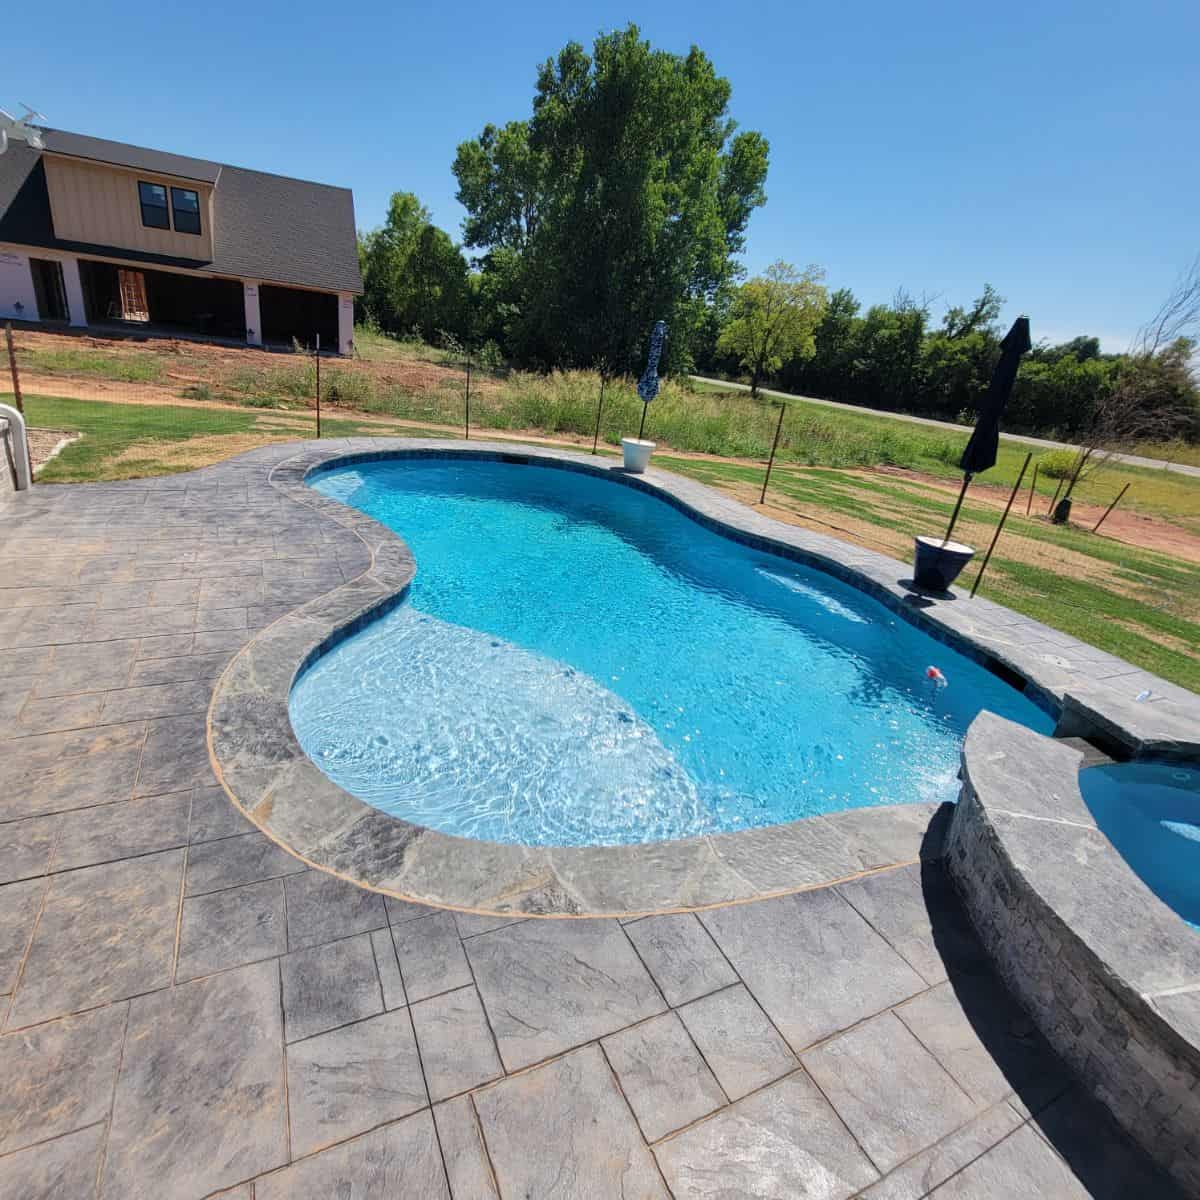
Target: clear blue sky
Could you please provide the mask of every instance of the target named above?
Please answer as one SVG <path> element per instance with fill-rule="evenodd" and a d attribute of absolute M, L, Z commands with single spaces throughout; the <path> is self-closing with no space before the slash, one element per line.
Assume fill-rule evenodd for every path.
<path fill-rule="evenodd" d="M 751 272 L 777 258 L 825 266 L 831 286 L 849 285 L 865 303 L 888 300 L 898 286 L 939 297 L 934 309 L 971 300 L 986 279 L 1009 299 L 1005 316 L 1028 312 L 1036 338 L 1098 334 L 1108 349 L 1120 350 L 1200 248 L 1199 4 L 1194 1 L 1025 5 L 763 2 L 742 4 L 684 0 L 644 7 L 594 2 L 316 4 L 312 0 L 118 6 L 68 1 L 44 15 L 6 21 L 0 107 L 28 100 L 58 127 L 353 187 L 360 229 L 380 223 L 391 191 L 413 190 L 457 239 L 462 216 L 450 167 L 456 145 L 485 124 L 529 115 L 536 64 L 573 37 L 588 45 L 596 32 L 636 20 L 655 45 L 681 52 L 698 44 L 733 83 L 732 114 L 744 128 L 761 129 L 772 143 L 767 205 L 752 218 L 746 260 Z"/>

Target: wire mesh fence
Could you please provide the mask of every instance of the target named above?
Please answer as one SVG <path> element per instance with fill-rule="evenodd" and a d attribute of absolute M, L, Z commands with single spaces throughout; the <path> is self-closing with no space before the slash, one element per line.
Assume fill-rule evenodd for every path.
<path fill-rule="evenodd" d="M 81 435 L 69 454 L 41 467 L 41 479 L 115 478 L 191 468 L 267 442 L 345 436 L 490 437 L 553 442 L 596 453 L 619 453 L 621 437 L 636 434 L 644 411 L 631 379 L 604 379 L 589 370 L 536 374 L 482 362 L 454 347 L 441 349 L 360 332 L 353 359 L 317 351 L 317 340 L 269 350 L 222 342 L 15 326 L 8 374 L 18 380 L 34 437 L 35 460 L 67 437 Z M 717 392 L 669 379 L 647 413 L 645 437 L 658 443 L 661 452 L 709 455 L 760 465 L 764 473 L 797 464 L 857 466 L 912 458 L 904 438 L 919 438 L 928 453 L 929 431 L 905 432 L 864 419 L 829 419 L 813 408 L 731 391 Z M 942 449 L 947 462 L 956 460 L 962 441 L 949 434 Z"/>
<path fill-rule="evenodd" d="M 115 478 L 197 466 L 269 442 L 328 437 L 435 433 L 439 436 L 463 436 L 467 380 L 464 363 L 444 353 L 409 346 L 390 358 L 342 359 L 298 342 L 289 349 L 260 349 L 218 342 L 18 326 L 10 328 L 11 343 L 1 347 L 0 401 L 23 407 L 41 479 Z M 72 451 L 49 463 L 49 450 L 74 438 Z"/>

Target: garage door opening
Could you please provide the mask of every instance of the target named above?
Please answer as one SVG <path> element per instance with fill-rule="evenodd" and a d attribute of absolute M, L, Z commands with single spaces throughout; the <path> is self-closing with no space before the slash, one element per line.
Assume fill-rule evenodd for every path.
<path fill-rule="evenodd" d="M 338 346 L 338 300 L 337 295 L 264 285 L 259 288 L 260 317 L 264 342 L 289 345 L 294 341 L 312 348 L 319 333 L 323 349 L 336 350 Z"/>
<path fill-rule="evenodd" d="M 213 279 L 168 272 L 119 267 L 108 263 L 80 261 L 80 273 L 89 324 L 119 324 L 156 332 L 201 335 L 244 340 L 246 331 L 242 283 L 236 280 Z"/>

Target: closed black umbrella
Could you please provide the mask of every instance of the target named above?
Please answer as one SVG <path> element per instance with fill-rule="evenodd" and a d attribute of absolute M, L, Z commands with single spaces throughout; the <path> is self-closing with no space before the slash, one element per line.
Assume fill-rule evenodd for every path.
<path fill-rule="evenodd" d="M 976 426 L 965 448 L 959 464 L 964 474 L 964 480 L 945 537 L 948 542 L 956 522 L 966 490 L 973 476 L 986 470 L 996 463 L 1000 421 L 1010 396 L 1022 355 L 1032 348 L 1029 319 L 1021 315 L 1001 342 L 1001 354 L 993 371 L 988 389 L 978 411 Z"/>

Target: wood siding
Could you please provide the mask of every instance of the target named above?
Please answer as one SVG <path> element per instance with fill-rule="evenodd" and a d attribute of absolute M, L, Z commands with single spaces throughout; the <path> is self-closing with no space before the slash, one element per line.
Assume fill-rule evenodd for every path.
<path fill-rule="evenodd" d="M 43 155 L 55 235 L 62 240 L 125 248 L 201 261 L 211 261 L 213 248 L 213 188 L 204 184 L 47 154 Z M 138 188 L 139 181 L 189 188 L 200 195 L 201 235 L 179 233 L 171 230 L 147 228 L 142 224 Z"/>

